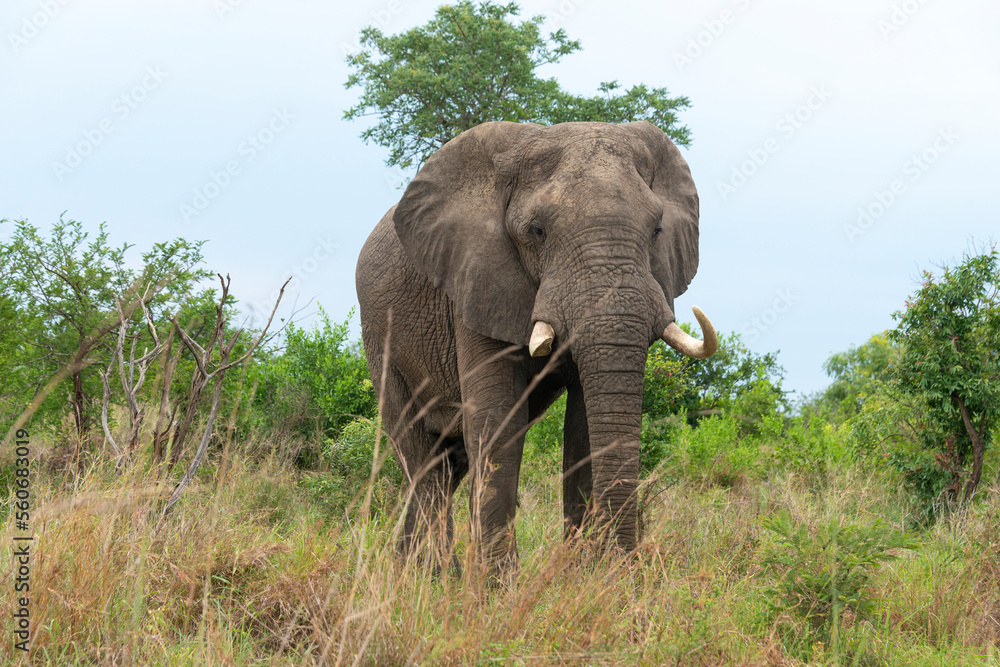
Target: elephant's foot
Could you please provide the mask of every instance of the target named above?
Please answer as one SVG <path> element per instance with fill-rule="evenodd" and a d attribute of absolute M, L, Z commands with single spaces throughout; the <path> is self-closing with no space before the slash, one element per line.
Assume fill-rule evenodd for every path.
<path fill-rule="evenodd" d="M 491 541 L 480 550 L 481 571 L 485 574 L 484 580 L 487 587 L 492 590 L 510 590 L 515 586 L 519 573 L 519 560 L 515 532 L 511 529 Z"/>

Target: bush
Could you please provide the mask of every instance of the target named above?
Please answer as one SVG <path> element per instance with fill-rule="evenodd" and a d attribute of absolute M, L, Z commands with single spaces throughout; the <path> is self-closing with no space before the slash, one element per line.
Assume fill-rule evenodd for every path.
<path fill-rule="evenodd" d="M 737 333 L 719 337 L 719 350 L 711 358 L 700 360 L 688 359 L 659 341 L 650 348 L 645 372 L 643 411 L 657 421 L 675 415 L 683 416 L 693 425 L 703 418 L 720 415 L 737 415 L 740 419 L 739 432 L 746 435 L 759 435 L 759 423 L 767 417 L 783 414 L 788 408 L 785 391 L 781 387 L 783 372 L 774 354 L 757 355 L 748 349 Z M 691 327 L 685 324 L 681 327 L 690 333 Z"/>
<path fill-rule="evenodd" d="M 812 532 L 806 525 L 794 522 L 786 509 L 763 521 L 761 525 L 774 535 L 773 551 L 765 560 L 766 571 L 776 577 L 774 585 L 767 590 L 771 617 L 786 631 L 793 630 L 782 618 L 797 618 L 805 621 L 810 637 L 789 640 L 806 650 L 817 640 L 839 653 L 848 645 L 840 635 L 844 611 L 850 611 L 859 622 L 873 610 L 874 599 L 868 584 L 873 570 L 880 564 L 897 558 L 890 551 L 896 549 L 915 549 L 918 545 L 912 537 L 877 524 L 871 526 L 843 525 L 835 517 Z"/>
<path fill-rule="evenodd" d="M 776 437 L 784 428 L 785 393 L 781 388 L 781 370 L 774 355 L 754 355 L 736 333 L 721 338 L 719 352 L 708 360 L 691 360 L 670 349 L 660 340 L 648 351 L 643 386 L 643 416 L 640 449 L 641 474 L 645 476 L 662 464 L 668 476 L 702 476 L 727 485 L 758 468 L 759 452 L 755 440 Z M 526 438 L 526 456 L 555 466 L 561 456 L 566 395 L 552 405 L 546 416 L 529 431 Z M 687 428 L 707 424 L 707 430 Z"/>
<path fill-rule="evenodd" d="M 671 480 L 685 479 L 712 486 L 732 487 L 752 478 L 760 479 L 779 470 L 800 472 L 812 480 L 822 482 L 853 461 L 856 452 L 844 442 L 844 436 L 836 427 L 821 419 L 798 416 L 786 418 L 778 414 L 762 415 L 749 425 L 744 415 L 712 415 L 701 419 L 695 427 L 679 416 L 655 421 L 644 415 L 641 448 L 642 469 L 644 476 L 658 466 L 662 475 Z"/>
<path fill-rule="evenodd" d="M 323 449 L 323 456 L 326 463 L 345 477 L 365 479 L 370 478 L 375 458 L 375 447 L 377 426 L 375 421 L 365 418 L 359 418 L 347 424 L 336 439 L 328 439 Z M 388 440 L 383 431 L 378 453 L 380 467 L 377 472 L 377 477 L 388 480 L 395 484 L 402 484 L 404 475 L 395 460 Z"/>
<path fill-rule="evenodd" d="M 353 309 L 344 322 L 334 324 L 326 312 L 320 309 L 320 318 L 313 328 L 306 329 L 290 324 L 285 335 L 285 347 L 282 353 L 272 352 L 271 358 L 255 366 L 249 384 L 255 388 L 253 401 L 254 411 L 250 418 L 265 429 L 290 429 L 306 437 L 323 436 L 336 439 L 346 425 L 357 419 L 375 419 L 377 412 L 377 402 L 361 343 L 348 344 L 350 321 L 354 314 Z"/>
<path fill-rule="evenodd" d="M 947 504 L 945 491 L 954 483 L 948 469 L 951 463 L 935 451 L 939 442 L 944 442 L 947 435 L 936 428 L 928 412 L 925 399 L 919 394 L 901 392 L 885 382 L 877 381 L 872 384 L 872 394 L 866 397 L 860 412 L 846 423 L 847 440 L 855 451 L 874 463 L 901 475 L 910 495 L 910 501 L 921 523 L 934 520 L 940 508 Z M 953 456 L 954 452 L 946 452 L 943 456 Z"/>
<path fill-rule="evenodd" d="M 327 439 L 322 447 L 321 460 L 326 470 L 303 473 L 299 485 L 317 508 L 328 517 L 338 514 L 364 498 L 371 483 L 372 500 L 371 511 L 375 514 L 382 513 L 399 499 L 399 490 L 404 484 L 404 476 L 393 456 L 390 444 L 383 432 L 376 461 L 375 447 L 377 426 L 375 421 L 360 417 L 343 427 L 338 437 Z M 372 480 L 372 467 L 377 462 L 379 467 Z"/>
<path fill-rule="evenodd" d="M 659 465 L 662 476 L 668 480 L 686 479 L 699 484 L 727 487 L 735 486 L 748 477 L 758 475 L 762 469 L 762 453 L 759 440 L 739 434 L 741 421 L 731 416 L 711 416 L 700 421 L 697 427 L 693 427 L 680 417 L 647 424 L 645 419 L 640 451 L 643 474 L 647 474 Z"/>
<path fill-rule="evenodd" d="M 774 449 L 775 463 L 785 468 L 808 471 L 813 474 L 825 476 L 832 474 L 850 463 L 855 455 L 855 451 L 845 443 L 844 432 L 822 418 L 798 416 L 787 421 L 783 428 L 772 420 L 766 420 L 763 428 L 764 436 L 776 443 Z"/>
<path fill-rule="evenodd" d="M 655 421 L 650 414 L 643 414 L 640 447 L 640 473 L 644 477 L 658 467 L 667 465 L 674 460 L 677 443 L 683 432 L 690 429 L 684 420 L 678 416 L 670 417 Z"/>
<path fill-rule="evenodd" d="M 688 373 L 688 360 L 678 357 L 661 341 L 657 341 L 650 349 L 647 356 L 644 379 L 643 412 L 649 415 L 652 420 L 661 420 L 682 411 L 683 401 L 695 391 L 694 383 Z"/>

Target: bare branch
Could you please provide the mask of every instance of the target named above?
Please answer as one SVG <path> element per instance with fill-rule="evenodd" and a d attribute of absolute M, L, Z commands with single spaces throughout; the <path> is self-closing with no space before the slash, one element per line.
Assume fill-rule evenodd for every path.
<path fill-rule="evenodd" d="M 189 465 L 188 469 L 175 487 L 164 509 L 164 515 L 180 498 L 199 468 L 204 458 L 218 411 L 221 394 L 221 388 L 224 377 L 224 372 L 220 372 L 216 377 L 216 383 L 214 391 L 212 405 L 206 426 L 194 458 Z"/>
<path fill-rule="evenodd" d="M 110 388 L 108 378 L 114 364 L 114 359 L 113 357 L 106 372 L 102 371 L 100 373 L 103 384 L 103 395 L 101 421 L 106 439 L 113 449 L 116 459 L 116 467 L 123 457 L 123 452 L 114 439 L 110 430 L 108 416 L 110 400 Z"/>
<path fill-rule="evenodd" d="M 285 289 L 292 278 L 290 276 L 283 285 L 280 290 L 271 314 L 260 335 L 252 344 L 245 354 L 235 361 L 221 365 L 219 370 L 226 370 L 236 365 L 243 363 L 246 359 L 250 357 L 264 339 L 280 303 Z M 234 334 L 232 344 L 235 344 L 235 339 L 243 329 Z"/>
<path fill-rule="evenodd" d="M 174 371 L 180 358 L 180 353 L 173 355 L 173 344 L 174 328 L 171 327 L 163 348 L 163 374 L 159 408 L 156 422 L 154 426 L 153 440 L 154 460 L 159 464 L 163 459 L 162 441 L 169 429 L 169 425 L 172 417 L 169 401 L 170 389 Z M 169 421 L 167 428 L 161 428 L 165 418 Z"/>
<path fill-rule="evenodd" d="M 272 322 L 285 288 L 291 279 L 286 280 L 280 291 L 275 305 L 264 329 L 245 354 L 235 361 L 230 361 L 229 357 L 243 329 L 235 332 L 227 342 L 225 333 L 226 315 L 225 307 L 228 299 L 230 279 L 228 275 L 224 278 L 219 274 L 222 291 L 216 310 L 216 317 L 212 332 L 206 347 L 202 348 L 185 332 L 181 329 L 175 316 L 172 330 L 177 332 L 186 347 L 193 353 L 199 371 L 193 374 L 185 411 L 171 441 L 170 468 L 178 462 L 200 404 L 203 391 L 213 376 L 219 383 L 227 370 L 247 360 L 259 346 Z M 211 355 L 217 343 L 219 347 L 220 360 L 216 369 L 210 369 Z"/>
<path fill-rule="evenodd" d="M 115 296 L 115 302 L 120 322 L 119 329 L 119 333 L 113 353 L 112 359 L 118 361 L 119 371 L 119 377 L 128 402 L 130 411 L 138 411 L 138 406 L 135 402 L 135 398 L 129 390 L 131 383 L 132 368 L 134 364 L 134 340 L 133 343 L 132 358 L 130 361 L 129 375 L 126 375 L 124 356 L 124 344 L 127 333 L 127 325 L 128 319 L 117 296 Z"/>
<path fill-rule="evenodd" d="M 95 359 L 88 359 L 87 355 L 104 340 L 105 336 L 123 323 L 122 312 L 107 314 L 104 320 L 90 336 L 83 339 L 73 359 L 56 372 L 31 400 L 26 408 L 8 430 L 6 438 L 12 439 L 15 433 L 28 422 L 47 397 L 66 377 L 79 372 L 94 363 Z M 139 303 L 150 301 L 167 283 L 172 276 L 165 276 L 152 287 L 152 293 L 148 288 L 142 297 L 135 297 L 140 281 L 136 280 L 123 295 L 130 305 L 125 310 L 130 318 Z"/>
<path fill-rule="evenodd" d="M 212 377 L 205 366 L 205 349 L 203 348 L 187 334 L 179 324 L 177 315 L 171 320 L 177 334 L 179 334 L 185 346 L 191 351 L 200 372 L 206 377 Z"/>

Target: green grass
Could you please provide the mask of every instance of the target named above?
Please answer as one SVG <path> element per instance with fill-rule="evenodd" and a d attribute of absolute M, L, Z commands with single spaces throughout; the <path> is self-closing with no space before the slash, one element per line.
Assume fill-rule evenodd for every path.
<path fill-rule="evenodd" d="M 841 526 L 907 528 L 906 499 L 891 478 L 853 461 L 821 469 L 765 466 L 733 476 L 706 472 L 719 463 L 708 442 L 690 441 L 668 479 L 651 479 L 644 511 L 645 534 L 637 554 L 627 559 L 563 543 L 556 458 L 530 448 L 522 480 L 517 528 L 522 570 L 512 590 L 490 590 L 469 549 L 467 485 L 456 498 L 457 553 L 464 566 L 462 576 L 434 577 L 427 563 L 400 564 L 393 556 L 393 536 L 398 526 L 397 487 L 378 477 L 369 515 L 362 513 L 363 484 L 332 468 L 306 473 L 294 468 L 282 442 L 247 443 L 226 467 L 213 462 L 158 529 L 155 475 L 141 468 L 116 477 L 105 462 L 93 466 L 78 481 L 36 465 L 33 524 L 38 536 L 32 570 L 33 665 L 266 665 L 385 664 L 530 665 L 548 664 L 755 665 L 984 665 L 1000 661 L 1000 485 L 993 470 L 972 508 L 918 532 L 916 549 L 891 550 L 896 559 L 873 564 L 862 586 L 870 607 L 863 615 L 845 610 L 839 620 L 837 645 L 828 645 L 794 612 L 775 612 L 780 571 L 767 561 L 781 545 L 764 523 L 783 513 L 813 536 L 834 520 Z M 8 550 L 13 532 L 10 513 L 4 512 L 3 543 Z M 0 614 L 9 619 L 14 600 L 0 596 Z M 14 659 L 11 642 L 4 641 L 1 655 Z M 0 587 L 13 588 L 9 569 Z"/>

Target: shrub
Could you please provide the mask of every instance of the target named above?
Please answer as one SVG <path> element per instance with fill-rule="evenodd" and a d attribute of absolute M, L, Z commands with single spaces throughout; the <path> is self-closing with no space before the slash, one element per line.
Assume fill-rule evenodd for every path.
<path fill-rule="evenodd" d="M 250 380 L 255 389 L 253 404 L 255 409 L 250 417 L 265 428 L 289 428 L 307 437 L 319 435 L 336 439 L 346 425 L 359 418 L 374 419 L 377 413 L 377 401 L 361 344 L 348 342 L 350 320 L 354 314 L 353 309 L 343 323 L 333 323 L 327 313 L 320 308 L 320 319 L 310 330 L 290 324 L 285 334 L 285 348 L 280 354 L 273 352 L 271 358 L 255 367 Z"/>
<path fill-rule="evenodd" d="M 997 359 L 1000 346 L 1000 253 L 995 247 L 978 255 L 967 255 L 957 267 L 943 267 L 938 277 L 924 270 L 922 287 L 906 301 L 905 310 L 893 314 L 899 324 L 888 336 L 901 347 L 898 361 L 889 367 L 888 382 L 898 392 L 919 397 L 925 404 L 924 423 L 933 436 L 922 438 L 923 444 L 936 454 L 939 469 L 952 478 L 947 490 L 949 500 L 969 500 L 979 484 L 986 450 L 991 446 L 991 432 L 1000 422 L 1000 364 Z"/>
<path fill-rule="evenodd" d="M 798 416 L 791 419 L 782 427 L 772 421 L 766 421 L 762 427 L 765 437 L 775 443 L 774 450 L 775 463 L 786 468 L 806 471 L 824 476 L 835 472 L 851 462 L 856 452 L 845 443 L 844 432 L 822 418 Z"/>
<path fill-rule="evenodd" d="M 762 456 L 758 440 L 740 435 L 740 420 L 730 416 L 712 416 L 700 421 L 697 427 L 690 426 L 685 420 L 676 418 L 649 424 L 644 430 L 641 445 L 642 469 L 645 474 L 660 464 L 663 476 L 669 480 L 684 479 L 713 486 L 731 487 L 760 472 Z"/>
<path fill-rule="evenodd" d="M 947 434 L 937 429 L 927 409 L 925 397 L 917 393 L 904 393 L 887 383 L 879 381 L 872 383 L 872 394 L 866 397 L 860 412 L 846 423 L 847 441 L 858 454 L 901 475 L 910 495 L 910 501 L 921 522 L 932 521 L 936 516 L 948 489 L 954 482 L 948 470 L 950 463 L 943 457 L 954 456 L 954 450 L 937 453 L 938 443 L 945 441 Z"/>
<path fill-rule="evenodd" d="M 370 479 L 374 462 L 378 464 L 377 477 L 398 485 L 403 483 L 403 474 L 395 460 L 388 440 L 383 432 L 376 462 L 375 449 L 377 425 L 375 421 L 365 418 L 359 418 L 347 424 L 336 439 L 327 439 L 323 451 L 323 456 L 328 465 L 345 477 L 363 480 Z"/>
<path fill-rule="evenodd" d="M 792 629 L 782 625 L 782 619 L 790 617 L 804 620 L 811 636 L 805 639 L 822 642 L 837 652 L 846 646 L 840 635 L 843 612 L 849 610 L 859 621 L 871 612 L 874 601 L 869 582 L 872 572 L 879 564 L 896 558 L 891 549 L 917 549 L 917 542 L 909 535 L 877 524 L 871 526 L 842 525 L 836 517 L 812 532 L 806 525 L 794 522 L 786 509 L 776 515 L 763 521 L 761 525 L 774 535 L 773 550 L 763 562 L 777 581 L 767 591 L 771 616 L 786 630 Z M 812 641 L 801 646 L 811 646 Z"/>
<path fill-rule="evenodd" d="M 695 389 L 688 371 L 688 361 L 673 354 L 662 341 L 657 341 L 650 349 L 647 356 L 644 379 L 643 412 L 649 415 L 652 420 L 660 420 L 683 411 L 683 402 Z"/>
<path fill-rule="evenodd" d="M 371 483 L 371 511 L 375 514 L 382 513 L 399 499 L 399 491 L 404 482 L 404 476 L 393 456 L 389 441 L 383 432 L 377 458 L 375 448 L 377 426 L 375 421 L 359 417 L 342 428 L 338 437 L 326 439 L 322 448 L 321 458 L 327 470 L 303 473 L 299 485 L 321 513 L 331 516 L 342 512 L 365 497 Z M 374 462 L 379 465 L 373 480 L 372 471 Z"/>
<path fill-rule="evenodd" d="M 677 443 L 683 432 L 690 429 L 682 418 L 676 416 L 656 421 L 648 414 L 643 414 L 642 419 L 642 427 L 640 445 L 640 467 L 641 475 L 647 475 L 659 466 L 666 465 L 675 458 Z"/>

